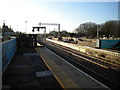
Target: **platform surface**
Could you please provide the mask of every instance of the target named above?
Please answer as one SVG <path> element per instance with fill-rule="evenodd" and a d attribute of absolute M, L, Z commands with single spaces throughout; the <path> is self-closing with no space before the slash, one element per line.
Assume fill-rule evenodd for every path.
<path fill-rule="evenodd" d="M 3 78 L 3 86 L 2 84 L 3 90 L 8 90 L 13 88 L 13 89 L 15 88 L 21 90 L 44 90 L 46 88 L 53 88 L 62 89 L 60 85 L 56 79 L 55 78 L 53 74 L 47 67 L 43 61 L 40 57 L 40 53 L 39 55 L 35 50 L 35 48 L 21 48 L 23 49 L 19 49 L 12 60 L 10 61 L 12 61 L 8 67 Z"/>
<path fill-rule="evenodd" d="M 77 68 L 66 61 L 51 51 L 45 47 L 41 47 L 43 48 L 36 48 L 37 53 L 39 53 L 41 57 L 47 66 L 53 73 L 58 81 L 60 82 L 62 87 L 67 88 L 76 88 L 83 89 L 96 88 L 96 89 L 98 88 L 104 90 L 108 90 L 109 88 L 99 82 L 93 78 Z"/>

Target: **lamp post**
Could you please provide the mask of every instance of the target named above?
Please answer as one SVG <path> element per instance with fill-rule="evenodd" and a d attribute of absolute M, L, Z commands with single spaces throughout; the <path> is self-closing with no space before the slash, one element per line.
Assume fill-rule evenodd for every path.
<path fill-rule="evenodd" d="M 5 20 L 3 20 L 3 23 L 5 23 Z"/>
<path fill-rule="evenodd" d="M 99 25 L 97 25 L 97 39 L 99 39 Z"/>
<path fill-rule="evenodd" d="M 60 24 L 58 24 L 58 40 L 60 40 Z"/>
<path fill-rule="evenodd" d="M 56 36 L 55 29 L 57 28 L 54 28 L 54 39 Z"/>
<path fill-rule="evenodd" d="M 25 21 L 25 31 L 27 35 L 27 21 Z"/>

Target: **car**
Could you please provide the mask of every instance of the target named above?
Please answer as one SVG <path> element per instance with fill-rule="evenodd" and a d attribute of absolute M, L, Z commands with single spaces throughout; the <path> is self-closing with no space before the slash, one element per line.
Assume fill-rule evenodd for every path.
<path fill-rule="evenodd" d="M 63 42 L 65 42 L 69 43 L 69 39 L 64 39 Z"/>
<path fill-rule="evenodd" d="M 52 37 L 48 37 L 48 39 L 52 39 Z"/>
<path fill-rule="evenodd" d="M 76 44 L 79 42 L 77 41 L 76 41 L 73 39 L 64 39 L 63 42 L 71 43 Z"/>
<path fill-rule="evenodd" d="M 79 41 L 85 41 L 81 38 L 78 38 Z"/>

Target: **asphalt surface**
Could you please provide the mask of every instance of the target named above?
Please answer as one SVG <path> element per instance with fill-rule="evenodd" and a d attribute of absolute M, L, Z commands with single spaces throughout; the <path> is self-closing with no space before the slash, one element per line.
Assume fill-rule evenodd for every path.
<path fill-rule="evenodd" d="M 11 61 L 11 62 L 8 66 L 2 78 L 3 78 L 2 83 L 3 83 L 2 86 L 2 90 L 17 89 L 21 90 L 25 89 L 34 90 L 32 89 L 38 90 L 36 89 L 43 90 L 46 88 L 54 88 L 62 90 L 60 89 L 62 89 L 60 85 L 56 79 L 55 78 L 53 74 L 48 68 L 40 57 L 40 56 L 35 50 L 35 48 L 21 48 L 19 49 L 18 49 L 15 55 Z"/>

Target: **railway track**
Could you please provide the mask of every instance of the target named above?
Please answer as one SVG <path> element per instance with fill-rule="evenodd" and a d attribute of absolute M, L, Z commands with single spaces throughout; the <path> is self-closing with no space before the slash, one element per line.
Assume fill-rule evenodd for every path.
<path fill-rule="evenodd" d="M 87 61 L 95 64 L 99 66 L 107 69 L 111 69 L 120 70 L 120 65 L 118 64 L 105 59 L 93 56 L 89 55 L 89 58 L 87 54 L 79 52 L 79 51 L 72 49 L 68 47 L 63 46 L 52 42 L 47 41 L 47 43 L 48 43 L 52 46 L 60 49 L 61 50 L 66 52 L 74 56 L 78 57 Z"/>
<path fill-rule="evenodd" d="M 120 83 L 116 83 L 118 82 L 112 80 L 109 78 L 104 77 L 104 75 L 103 75 L 98 72 L 97 73 L 97 69 L 99 72 L 98 68 L 99 70 L 101 66 L 102 67 L 101 70 L 103 69 L 103 70 L 107 69 L 107 70 L 111 68 L 112 69 L 111 67 L 113 67 L 113 64 L 115 68 L 116 66 L 117 68 L 117 65 L 107 61 L 102 62 L 103 60 L 102 61 L 98 60 L 97 61 L 95 57 L 93 58 L 92 56 L 92 58 L 85 55 L 86 54 L 81 54 L 81 53 L 75 50 L 69 49 L 71 48 L 64 47 L 60 45 L 53 43 L 49 42 L 45 43 L 47 42 L 39 42 L 41 43 L 53 51 L 66 60 L 72 64 L 85 72 L 86 72 L 93 77 L 104 84 L 112 89 L 116 89 L 120 87 L 119 84 Z M 92 68 L 95 67 L 94 69 L 91 69 L 92 66 Z"/>

